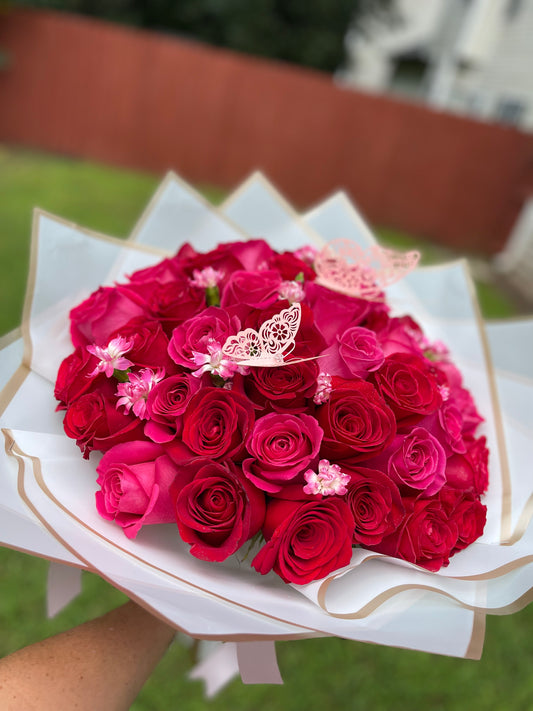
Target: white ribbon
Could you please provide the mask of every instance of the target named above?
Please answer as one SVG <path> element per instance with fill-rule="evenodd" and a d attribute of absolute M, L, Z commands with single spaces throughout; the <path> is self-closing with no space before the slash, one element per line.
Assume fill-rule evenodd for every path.
<path fill-rule="evenodd" d="M 52 618 L 68 605 L 81 591 L 81 570 L 77 568 L 52 561 L 49 563 L 47 583 L 47 612 L 48 618 Z"/>
<path fill-rule="evenodd" d="M 212 698 L 239 673 L 244 684 L 283 684 L 276 658 L 275 643 L 271 641 L 254 641 L 256 642 L 221 643 L 188 673 L 189 679 L 204 680 L 206 697 Z"/>

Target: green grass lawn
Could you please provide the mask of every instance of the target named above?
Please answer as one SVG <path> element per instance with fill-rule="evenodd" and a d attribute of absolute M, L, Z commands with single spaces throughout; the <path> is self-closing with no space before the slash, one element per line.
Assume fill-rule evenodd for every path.
<path fill-rule="evenodd" d="M 133 705 L 133 711 L 171 711 L 178 708 L 190 711 L 209 708 L 215 711 L 231 708 L 235 711 L 312 711 L 332 708 L 338 711 L 529 711 L 533 706 L 533 640 L 533 608 L 528 608 L 510 617 L 489 617 L 483 658 L 479 663 L 334 639 L 322 639 L 277 643 L 278 655 L 285 686 L 244 686 L 236 679 L 211 702 L 204 701 L 201 683 L 187 681 L 185 675 L 190 666 L 188 650 L 175 643 Z M 27 263 L 32 207 L 38 206 L 90 228 L 118 236 L 127 236 L 162 177 L 122 171 L 84 162 L 0 148 L 0 334 L 19 325 Z M 13 551 L 0 548 L 0 656 L 107 611 L 124 600 L 124 596 L 94 575 L 85 574 L 83 594 L 53 620 L 45 620 L 45 587 L 47 562 Z M 513 308 L 499 292 L 481 285 L 485 315 L 509 315 Z M 412 239 L 389 232 L 384 234 L 385 242 L 410 248 Z M 428 248 L 432 260 L 440 258 L 442 251 Z M 222 193 L 213 190 L 206 193 L 217 200 Z"/>

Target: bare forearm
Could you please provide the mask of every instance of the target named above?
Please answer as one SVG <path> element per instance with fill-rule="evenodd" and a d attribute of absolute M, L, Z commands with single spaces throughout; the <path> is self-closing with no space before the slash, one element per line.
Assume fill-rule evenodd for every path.
<path fill-rule="evenodd" d="M 132 602 L 129 602 L 99 618 L 20 650 L 0 661 L 0 708 L 10 711 L 54 711 L 58 708 L 77 709 L 81 711 L 119 711 L 128 709 L 173 638 L 174 630 Z"/>

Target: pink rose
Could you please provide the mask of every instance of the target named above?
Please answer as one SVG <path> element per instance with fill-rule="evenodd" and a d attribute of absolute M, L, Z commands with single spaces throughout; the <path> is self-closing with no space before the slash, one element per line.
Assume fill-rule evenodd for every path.
<path fill-rule="evenodd" d="M 70 319 L 71 323 L 70 332 L 72 341 L 75 347 L 89 345 L 106 346 L 114 333 L 122 326 L 126 324 L 133 318 L 146 315 L 145 310 L 142 305 L 129 298 L 127 294 L 122 294 L 114 287 L 101 287 L 88 298 L 70 311 Z"/>
<path fill-rule="evenodd" d="M 175 375 L 165 378 L 154 385 L 147 398 L 146 404 L 148 420 L 145 424 L 144 431 L 145 435 L 155 442 L 161 443 L 170 441 L 181 432 L 182 424 L 182 416 L 192 396 L 200 389 L 201 381 L 189 373 L 180 373 Z"/>
<path fill-rule="evenodd" d="M 470 392 L 462 386 L 462 377 L 461 373 L 455 365 L 448 361 L 442 361 L 438 363 L 438 369 L 444 376 L 445 382 L 449 389 L 449 395 L 448 402 L 457 408 L 461 412 L 462 422 L 462 434 L 465 435 L 473 436 L 480 423 L 483 422 L 483 418 L 478 411 L 472 396 Z"/>
<path fill-rule="evenodd" d="M 353 469 L 343 468 L 350 478 L 346 500 L 354 516 L 355 524 L 353 539 L 353 545 L 371 546 L 380 543 L 383 538 L 394 533 L 403 519 L 404 509 L 397 485 L 384 473 L 375 469 L 359 467 Z"/>
<path fill-rule="evenodd" d="M 454 453 L 464 453 L 466 449 L 463 439 L 463 419 L 461 411 L 450 400 L 446 400 L 437 411 L 419 421 L 419 425 L 424 428 L 439 440 L 445 450 L 447 456 L 451 456 Z"/>
<path fill-rule="evenodd" d="M 332 375 L 336 375 L 348 379 L 355 377 L 366 379 L 368 373 L 377 370 L 382 364 L 384 360 L 384 355 L 373 331 L 363 327 L 350 327 L 338 338 L 338 342 L 333 344 L 321 354 L 320 363 L 322 370 Z"/>
<path fill-rule="evenodd" d="M 404 316 L 399 318 L 392 318 L 388 320 L 385 327 L 378 330 L 376 335 L 382 347 L 385 357 L 394 353 L 405 353 L 419 355 L 424 355 L 420 344 L 423 338 L 423 334 L 419 326 L 413 319 L 408 316 Z"/>
<path fill-rule="evenodd" d="M 190 553 L 199 559 L 211 561 L 222 561 L 234 553 L 248 540 L 258 532 L 263 522 L 265 513 L 265 495 L 255 488 L 243 475 L 240 469 L 230 461 L 219 463 L 203 459 L 198 459 L 182 469 L 173 486 L 172 494 L 175 505 L 175 516 L 182 540 L 191 545 Z"/>
<path fill-rule="evenodd" d="M 182 440 L 185 445 L 198 455 L 212 459 L 232 458 L 235 462 L 241 460 L 246 452 L 244 445 L 252 429 L 254 422 L 254 413 L 253 406 L 246 397 L 235 391 L 214 387 L 205 387 L 192 397 L 183 416 Z"/>
<path fill-rule="evenodd" d="M 122 527 L 127 538 L 135 538 L 142 526 L 147 524 L 168 523 L 174 521 L 174 512 L 169 490 L 178 470 L 176 466 L 160 445 L 142 441 L 136 441 L 117 445 L 105 453 L 97 467 L 99 491 L 95 494 L 98 513 L 107 520 L 113 521 Z"/>
<path fill-rule="evenodd" d="M 369 372 L 377 370 L 382 364 L 384 360 L 384 355 L 378 343 L 374 332 L 362 327 L 353 327 L 346 330 L 339 339 L 339 354 L 342 359 L 348 368 L 352 375 L 365 378 Z"/>
<path fill-rule="evenodd" d="M 388 462 L 388 474 L 397 484 L 418 490 L 428 497 L 437 493 L 445 483 L 446 456 L 443 448 L 439 441 L 426 430 L 420 427 L 415 427 L 406 435 L 400 435 L 393 442 L 391 448 L 392 452 Z"/>
<path fill-rule="evenodd" d="M 305 502 L 276 499 L 268 504 L 263 533 L 267 542 L 259 551 L 252 562 L 252 566 L 262 575 L 274 570 L 286 583 L 305 584 L 324 577 L 331 572 L 348 564 L 352 554 L 352 539 L 354 527 L 354 520 L 350 509 L 346 502 L 338 497 L 333 496 L 324 499 Z"/>
<path fill-rule="evenodd" d="M 272 413 L 259 418 L 255 424 L 247 444 L 248 452 L 255 458 L 243 461 L 243 472 L 257 487 L 271 493 L 281 491 L 284 484 L 293 480 L 298 474 L 303 472 L 318 455 L 323 434 L 322 430 L 314 417 L 304 414 L 298 415 Z"/>
<path fill-rule="evenodd" d="M 278 300 L 278 291 L 282 280 L 278 272 L 270 270 L 262 271 L 237 271 L 233 272 L 222 292 L 221 305 L 224 308 L 235 305 L 239 306 L 243 305 L 252 308 L 263 309 L 267 308 Z"/>
<path fill-rule="evenodd" d="M 452 388 L 450 395 L 450 402 L 460 410 L 462 419 L 462 432 L 463 436 L 473 436 L 479 425 L 485 420 L 478 411 L 472 396 L 470 392 L 461 386 L 460 388 Z"/>
<path fill-rule="evenodd" d="M 259 239 L 255 239 L 221 245 L 215 251 L 215 255 L 218 250 L 224 249 L 239 261 L 243 270 L 248 271 L 261 270 L 264 265 L 268 263 L 275 253 L 265 240 Z"/>
<path fill-rule="evenodd" d="M 223 346 L 229 335 L 237 333 L 240 328 L 240 321 L 235 317 L 231 317 L 224 309 L 213 306 L 208 308 L 179 325 L 173 332 L 169 347 L 169 353 L 172 359 L 179 365 L 189 368 L 194 368 L 194 352 L 208 354 L 207 346 L 212 340 Z"/>
<path fill-rule="evenodd" d="M 324 338 L 328 346 L 336 342 L 337 335 L 344 332 L 348 327 L 360 325 L 373 308 L 369 301 L 352 297 L 338 293 L 312 282 L 306 285 L 306 303 L 312 308 L 316 326 Z"/>
<path fill-rule="evenodd" d="M 179 252 L 180 263 L 189 276 L 192 276 L 194 270 L 200 270 L 209 267 L 223 272 L 225 276 L 222 281 L 222 286 L 226 283 L 232 273 L 236 271 L 251 271 L 258 270 L 264 267 L 274 254 L 273 249 L 263 240 L 257 239 L 240 242 L 219 244 L 214 250 L 204 254 L 198 254 L 189 244 L 182 247 Z"/>

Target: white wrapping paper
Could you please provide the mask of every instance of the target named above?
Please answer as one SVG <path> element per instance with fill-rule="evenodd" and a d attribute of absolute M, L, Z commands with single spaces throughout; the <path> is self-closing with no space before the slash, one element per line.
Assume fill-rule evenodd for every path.
<path fill-rule="evenodd" d="M 0 459 L 0 543 L 76 567 L 93 570 L 174 626 L 197 638 L 242 641 L 259 641 L 329 635 L 474 659 L 481 654 L 486 612 L 502 614 L 518 609 L 529 601 L 533 587 L 533 477 L 528 476 L 533 453 L 533 415 L 529 404 L 533 395 L 533 321 L 491 325 L 487 332 L 482 324 L 465 263 L 419 269 L 389 290 L 388 299 L 396 312 L 413 314 L 431 338 L 444 340 L 486 420 L 483 426 L 491 450 L 487 527 L 481 539 L 454 557 L 447 568 L 435 573 L 367 551 L 355 550 L 351 564 L 324 580 L 300 587 L 284 585 L 274 573 L 263 577 L 234 558 L 222 564 L 206 563 L 191 557 L 172 525 L 145 527 L 133 542 L 118 527 L 98 517 L 94 506 L 97 454 L 93 451 L 90 462 L 82 460 L 77 446 L 62 433 L 62 416 L 54 411 L 53 386 L 60 361 L 72 350 L 68 334 L 68 311 L 102 284 L 110 284 L 137 269 L 153 264 L 188 240 L 201 252 L 221 242 L 240 240 L 245 235 L 265 237 L 274 248 L 286 250 L 339 237 L 349 237 L 367 246 L 374 237 L 345 195 L 336 195 L 300 218 L 260 174 L 253 176 L 217 211 L 178 178 L 170 174 L 162 184 L 129 241 L 124 242 L 97 235 L 39 211 L 35 215 L 32 260 L 22 337 L 0 350 L 2 372 L 12 374 L 0 397 L 0 422 L 5 442 Z"/>

